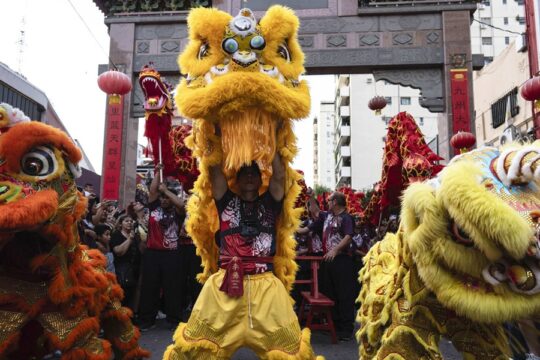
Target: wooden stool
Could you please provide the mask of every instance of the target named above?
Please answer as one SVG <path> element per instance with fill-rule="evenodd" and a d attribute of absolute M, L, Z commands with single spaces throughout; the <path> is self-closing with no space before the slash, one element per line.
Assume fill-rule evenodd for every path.
<path fill-rule="evenodd" d="M 332 317 L 332 307 L 334 306 L 334 302 L 323 294 L 319 292 L 318 297 L 314 297 L 309 291 L 301 292 L 302 300 L 299 317 L 299 321 L 302 322 L 304 314 L 305 305 L 308 304 L 310 305 L 307 316 L 306 326 L 312 330 L 326 330 L 330 331 L 333 345 L 337 343 L 337 340 L 335 328 Z M 319 322 L 315 323 L 313 322 L 314 318 L 318 318 Z M 326 324 L 321 321 L 324 319 L 326 320 Z"/>
<path fill-rule="evenodd" d="M 309 307 L 307 318 L 306 325 L 311 330 L 330 330 L 333 345 L 337 343 L 337 338 L 334 324 L 332 318 L 332 308 L 334 305 L 334 301 L 318 291 L 318 273 L 319 263 L 323 258 L 319 256 L 298 256 L 297 260 L 307 260 L 311 261 L 312 278 L 309 280 L 298 280 L 294 282 L 297 284 L 311 284 L 311 291 L 301 291 L 302 301 L 299 311 L 299 322 L 301 323 L 304 317 L 304 312 L 307 303 Z M 314 317 L 318 319 L 319 323 L 313 323 Z M 326 324 L 321 321 L 324 319 L 326 320 Z"/>

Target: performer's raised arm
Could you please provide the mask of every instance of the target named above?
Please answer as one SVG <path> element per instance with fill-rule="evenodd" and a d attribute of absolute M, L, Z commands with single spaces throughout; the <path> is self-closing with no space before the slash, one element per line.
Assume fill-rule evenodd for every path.
<path fill-rule="evenodd" d="M 273 198 L 277 201 L 281 201 L 284 196 L 285 168 L 282 161 L 281 157 L 277 150 L 275 156 L 272 162 L 272 168 L 273 172 L 269 182 L 269 191 Z"/>
<path fill-rule="evenodd" d="M 210 167 L 210 179 L 212 187 L 212 195 L 215 200 L 219 200 L 223 197 L 226 192 L 228 188 L 227 181 L 222 169 L 222 161 L 220 163 Z M 215 124 L 215 132 L 217 136 L 222 135 L 220 130 L 219 125 Z"/>

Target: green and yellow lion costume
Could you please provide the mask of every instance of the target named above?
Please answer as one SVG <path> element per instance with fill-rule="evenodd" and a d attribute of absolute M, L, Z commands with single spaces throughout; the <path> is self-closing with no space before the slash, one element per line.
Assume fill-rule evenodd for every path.
<path fill-rule="evenodd" d="M 539 224 L 540 206 L 540 142 L 523 146 L 516 145 L 502 150 L 489 147 L 458 156 L 435 178 L 423 183 L 412 184 L 404 193 L 401 216 L 402 220 L 398 234 L 390 234 L 372 248 L 364 260 L 366 266 L 359 274 L 363 287 L 358 300 L 361 304 L 357 319 L 361 326 L 357 334 L 361 359 L 433 359 L 442 358 L 438 345 L 441 336 L 448 338 L 466 359 L 508 359 L 508 342 L 502 327 L 503 322 L 531 317 L 540 310 Z"/>

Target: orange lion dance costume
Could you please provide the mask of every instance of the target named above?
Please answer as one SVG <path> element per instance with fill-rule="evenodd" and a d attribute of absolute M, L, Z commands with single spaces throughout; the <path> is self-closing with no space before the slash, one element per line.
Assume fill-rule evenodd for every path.
<path fill-rule="evenodd" d="M 123 295 L 114 275 L 105 271 L 106 259 L 96 250 L 88 250 L 79 244 L 76 222 L 83 216 L 87 205 L 85 198 L 76 190 L 75 178 L 81 174 L 77 164 L 81 158 L 81 152 L 66 134 L 48 125 L 14 117 L 17 113 L 7 104 L 0 104 L 0 123 L 3 129 L 0 135 L 0 359 L 40 359 L 50 354 L 61 356 L 62 360 L 74 359 L 109 360 L 114 355 L 116 359 L 136 359 L 150 355 L 138 346 L 139 331 L 130 322 L 131 311 L 119 305 Z M 104 332 L 104 339 L 97 338 L 101 328 Z"/>

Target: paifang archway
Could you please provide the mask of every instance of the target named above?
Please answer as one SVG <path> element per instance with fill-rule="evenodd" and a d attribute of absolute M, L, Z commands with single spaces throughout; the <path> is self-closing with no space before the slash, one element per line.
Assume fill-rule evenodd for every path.
<path fill-rule="evenodd" d="M 453 0 L 440 1 L 432 0 L 403 1 L 399 0 L 292 0 L 279 1 L 259 0 L 219 0 L 209 1 L 199 0 L 180 2 L 185 6 L 202 5 L 215 7 L 235 15 L 241 7 L 249 6 L 259 19 L 270 5 L 279 3 L 293 8 L 301 19 L 299 39 L 306 56 L 306 67 L 308 74 L 338 74 L 373 73 L 376 80 L 386 80 L 392 83 L 418 88 L 421 92 L 420 104 L 433 112 L 441 113 L 438 125 L 440 154 L 447 159 L 451 156 L 449 141 L 454 129 L 452 124 L 450 72 L 454 68 L 465 68 L 468 84 L 469 121 L 473 121 L 472 71 L 474 58 L 471 53 L 470 34 L 470 23 L 472 14 L 476 9 L 476 2 Z M 179 71 L 176 59 L 187 42 L 187 11 L 180 6 L 178 1 L 147 1 L 93 0 L 105 14 L 111 40 L 110 49 L 111 60 L 134 79 L 134 91 L 126 96 L 124 104 L 123 140 L 120 196 L 124 204 L 134 198 L 136 175 L 136 162 L 138 127 L 138 118 L 143 116 L 142 91 L 136 82 L 138 71 L 151 60 L 170 83 L 178 83 Z"/>

